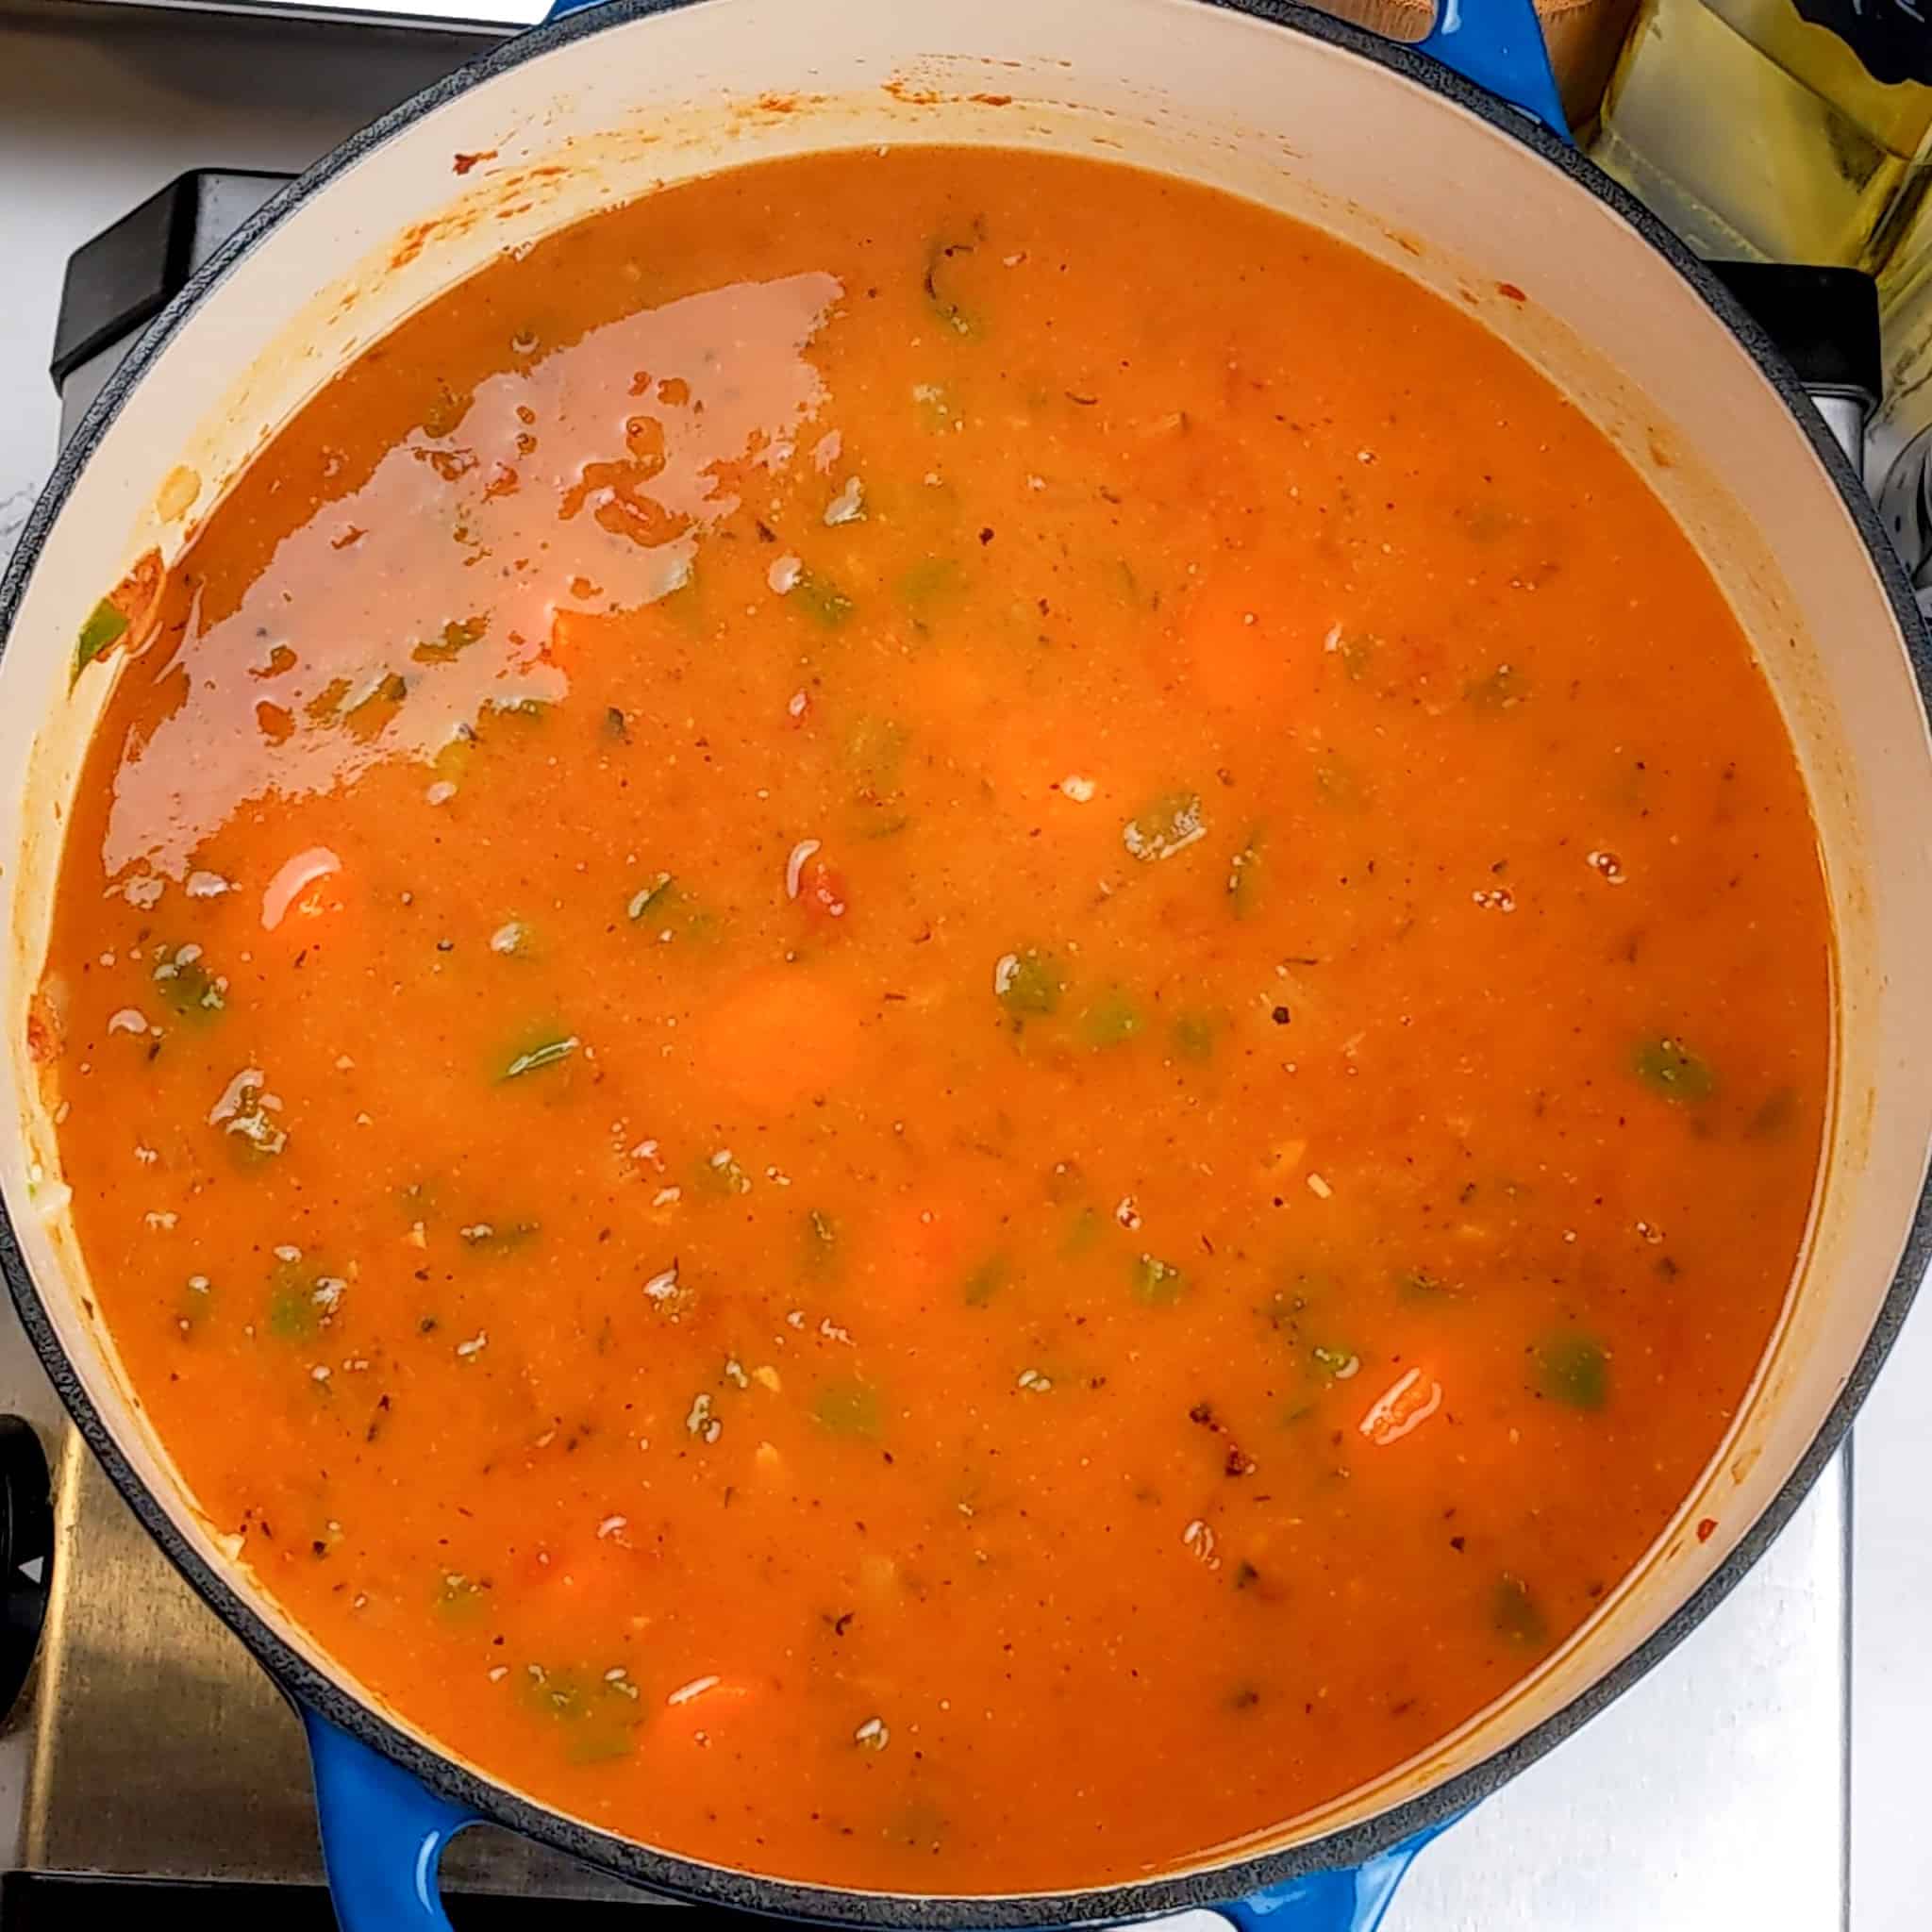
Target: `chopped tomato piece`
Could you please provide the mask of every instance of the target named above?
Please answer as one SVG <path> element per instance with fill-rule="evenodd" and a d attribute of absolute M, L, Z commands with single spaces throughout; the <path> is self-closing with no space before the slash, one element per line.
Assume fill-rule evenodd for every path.
<path fill-rule="evenodd" d="M 816 858 L 806 866 L 800 875 L 797 900 L 808 924 L 821 932 L 836 929 L 847 920 L 850 908 L 849 891 L 841 873 Z"/>

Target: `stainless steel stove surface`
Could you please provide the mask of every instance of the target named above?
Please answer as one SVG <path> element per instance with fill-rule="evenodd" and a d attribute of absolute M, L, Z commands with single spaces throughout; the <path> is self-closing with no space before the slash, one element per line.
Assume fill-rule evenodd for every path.
<path fill-rule="evenodd" d="M 1922 1827 L 1917 1770 L 1932 1712 L 1932 1433 L 1914 1394 L 1932 1364 L 1932 1309 L 1921 1309 L 1856 1438 L 1807 1504 L 1744 1585 L 1636 1690 L 1427 1849 L 1398 1893 L 1384 1932 L 1905 1932 L 1932 1926 L 1932 1836 Z M 59 1874 L 222 1883 L 188 1906 L 205 1922 L 326 1925 L 320 1890 L 260 1894 L 241 1886 L 320 1887 L 321 1873 L 306 1760 L 293 1714 L 246 1654 L 163 1561 L 74 1435 L 9 1310 L 0 1316 L 0 1407 L 34 1423 L 54 1464 L 56 1545 L 51 1599 L 37 1668 L 0 1739 L 0 1927 L 121 1921 L 127 1897 L 72 1889 Z M 129 16 L 0 0 L 0 255 L 9 277 L 0 315 L 0 558 L 6 555 L 53 457 L 60 427 L 45 371 L 66 258 L 90 237 L 188 167 L 292 170 L 462 56 L 456 37 L 208 22 L 159 27 Z M 445 1863 L 457 1924 L 601 1922 L 655 1908 L 613 1882 L 498 1832 L 478 1830 L 459 1838 Z M 102 378 L 112 354 L 76 357 L 69 395 Z M 582 1903 L 569 1915 L 535 1902 L 566 1898 Z"/>

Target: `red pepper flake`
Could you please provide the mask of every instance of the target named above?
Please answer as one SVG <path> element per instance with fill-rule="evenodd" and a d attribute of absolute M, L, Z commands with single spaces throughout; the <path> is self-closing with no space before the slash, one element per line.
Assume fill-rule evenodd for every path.
<path fill-rule="evenodd" d="M 498 151 L 491 149 L 468 153 L 458 153 L 453 159 L 453 172 L 459 176 L 465 175 L 479 164 L 496 158 Z"/>
<path fill-rule="evenodd" d="M 1525 303 L 1527 299 L 1525 291 L 1512 282 L 1504 281 L 1496 284 L 1497 292 L 1506 298 L 1517 303 Z"/>
<path fill-rule="evenodd" d="M 1700 1543 L 1707 1541 L 1718 1526 L 1716 1519 L 1707 1517 L 1699 1521 L 1696 1526 L 1696 1536 Z"/>

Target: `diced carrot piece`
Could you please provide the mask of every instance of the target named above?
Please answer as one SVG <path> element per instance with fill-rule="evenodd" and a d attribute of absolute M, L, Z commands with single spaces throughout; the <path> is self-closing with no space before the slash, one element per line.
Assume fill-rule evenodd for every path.
<path fill-rule="evenodd" d="M 545 658 L 557 665 L 574 668 L 581 664 L 592 641 L 591 633 L 594 621 L 586 613 L 560 608 L 554 612 L 550 638 L 543 653 Z"/>
<path fill-rule="evenodd" d="M 554 611 L 550 640 L 541 656 L 567 672 L 578 672 L 613 656 L 621 657 L 634 650 L 640 625 L 640 613 L 635 610 L 608 613 L 559 608 Z"/>
<path fill-rule="evenodd" d="M 1124 769 L 1124 748 L 1090 721 L 1057 721 L 1054 728 L 1043 728 L 1018 717 L 1004 720 L 975 746 L 975 756 L 1002 808 L 1039 813 L 1055 802 L 1091 802 L 1078 798 L 1081 787 L 1069 793 L 1062 787 L 1067 778 L 1092 780 L 1092 774 L 1102 774 L 1132 794 L 1145 780 L 1130 766 Z M 1058 811 L 1041 821 L 1059 835 L 1093 827 L 1106 814 L 1097 812 L 1091 822 L 1079 814 Z"/>
<path fill-rule="evenodd" d="M 739 1724 L 763 1701 L 761 1687 L 745 1678 L 706 1673 L 686 1681 L 667 1694 L 663 1710 L 651 1726 L 651 1735 L 689 1743 L 707 1741 L 728 1726 Z"/>
<path fill-rule="evenodd" d="M 920 708 L 939 717 L 971 716 L 1006 696 L 988 664 L 970 652 L 937 651 L 915 660 L 908 676 Z"/>
<path fill-rule="evenodd" d="M 575 1610 L 590 1614 L 619 1614 L 647 1599 L 646 1578 L 655 1557 L 614 1536 L 574 1536 L 569 1539 L 537 1543 L 520 1550 L 511 1566 L 517 1587 L 572 1605 Z"/>
<path fill-rule="evenodd" d="M 1208 582 L 1190 600 L 1182 619 L 1182 635 L 1191 691 L 1203 703 L 1244 713 L 1258 708 L 1279 709 L 1307 681 L 1307 674 L 1293 659 L 1295 645 L 1271 615 L 1271 593 L 1267 582 L 1244 571 Z"/>
<path fill-rule="evenodd" d="M 700 1068 L 735 1101 L 760 1112 L 781 1114 L 848 1080 L 858 1062 L 863 1042 L 861 1011 L 848 993 L 800 967 L 759 974 L 716 1001 L 697 1022 L 695 1049 Z"/>
<path fill-rule="evenodd" d="M 988 1218 L 984 1207 L 970 1208 L 964 1199 L 928 1188 L 897 1202 L 884 1220 L 875 1271 L 897 1299 L 952 1291 L 960 1292 L 984 1246 Z"/>

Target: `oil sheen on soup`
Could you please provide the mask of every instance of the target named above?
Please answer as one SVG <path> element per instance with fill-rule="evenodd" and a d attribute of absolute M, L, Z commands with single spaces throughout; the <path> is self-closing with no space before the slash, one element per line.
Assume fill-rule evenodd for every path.
<path fill-rule="evenodd" d="M 915 150 L 791 159 L 661 192 L 508 258 L 408 322 L 325 389 L 263 453 L 171 570 L 155 614 L 101 654 L 119 674 L 75 810 L 35 1033 L 95 1296 L 148 1414 L 213 1525 L 346 1671 L 445 1746 L 555 1808 L 702 1859 L 836 1885 L 974 1892 L 1125 1880 L 1296 1816 L 1391 1770 L 1532 1673 L 1641 1558 L 1718 1446 L 1775 1324 L 1806 1225 L 1826 1104 L 1830 938 L 1808 804 L 1774 704 L 1724 600 L 1644 482 L 1579 412 L 1462 308 L 1309 228 L 1169 178 L 1034 153 Z"/>

